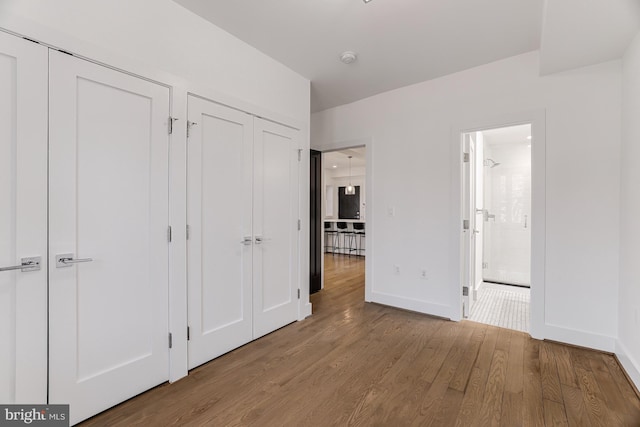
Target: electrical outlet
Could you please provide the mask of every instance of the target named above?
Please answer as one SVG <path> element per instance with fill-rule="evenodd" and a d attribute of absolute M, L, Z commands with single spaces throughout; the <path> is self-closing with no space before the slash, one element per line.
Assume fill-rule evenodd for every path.
<path fill-rule="evenodd" d="M 400 266 L 396 264 L 395 266 L 394 264 L 394 273 L 396 274 L 400 274 Z"/>
<path fill-rule="evenodd" d="M 420 278 L 425 280 L 428 279 L 428 273 L 426 269 L 422 269 L 424 270 L 421 270 Z"/>
<path fill-rule="evenodd" d="M 388 207 L 388 208 L 387 212 L 389 217 L 394 217 L 395 215 L 395 207 Z"/>

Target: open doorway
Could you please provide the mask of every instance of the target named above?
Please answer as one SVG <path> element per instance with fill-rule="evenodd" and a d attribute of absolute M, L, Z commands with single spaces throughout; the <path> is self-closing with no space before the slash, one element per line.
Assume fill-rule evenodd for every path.
<path fill-rule="evenodd" d="M 463 209 L 464 227 L 463 308 L 463 317 L 474 321 L 526 332 L 530 332 L 531 244 L 531 147 L 532 143 L 531 124 L 518 125 L 463 133 L 464 155 L 463 191 L 464 197 Z"/>
<path fill-rule="evenodd" d="M 321 227 L 319 247 L 322 254 L 322 274 L 321 285 L 322 289 L 344 285 L 346 280 L 359 282 L 358 284 L 350 283 L 349 289 L 356 285 L 364 300 L 364 286 L 367 232 L 367 182 L 366 147 L 361 146 L 323 152 L 320 163 L 322 172 L 319 199 L 319 211 L 316 215 Z"/>

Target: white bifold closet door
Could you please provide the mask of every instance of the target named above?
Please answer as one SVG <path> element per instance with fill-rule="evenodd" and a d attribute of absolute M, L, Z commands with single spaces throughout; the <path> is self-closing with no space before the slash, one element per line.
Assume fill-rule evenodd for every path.
<path fill-rule="evenodd" d="M 216 104 L 190 95 L 188 100 L 189 126 L 188 153 L 188 219 L 189 229 L 188 252 L 188 308 L 189 326 L 188 367 L 193 368 L 250 341 L 253 337 L 252 326 L 252 219 L 253 119 L 251 115 Z"/>
<path fill-rule="evenodd" d="M 194 96 L 189 96 L 188 183 L 188 221 L 189 227 L 188 258 L 189 368 L 195 367 L 297 319 L 298 259 L 298 131 L 250 115 Z"/>
<path fill-rule="evenodd" d="M 70 404 L 71 422 L 75 423 L 168 380 L 169 373 L 168 322 L 168 125 L 170 93 L 169 88 L 51 50 L 49 97 L 50 127 L 50 179 L 49 183 L 50 217 L 49 229 L 50 297 L 49 402 Z"/>
<path fill-rule="evenodd" d="M 254 202 L 253 206 L 254 258 L 253 302 L 254 312 L 254 339 L 273 331 L 297 319 L 298 300 L 299 230 L 299 177 L 299 131 L 258 118 L 254 118 Z"/>
<path fill-rule="evenodd" d="M 0 32 L 0 404 L 20 403 L 45 404 L 47 397 L 47 160 L 47 48 L 29 41 Z M 39 256 L 39 267 L 32 269 L 13 268 L 29 262 L 34 263 Z"/>

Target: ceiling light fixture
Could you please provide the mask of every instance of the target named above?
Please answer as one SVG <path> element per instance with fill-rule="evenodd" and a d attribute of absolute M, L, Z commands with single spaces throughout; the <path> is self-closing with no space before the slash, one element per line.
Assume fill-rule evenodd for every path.
<path fill-rule="evenodd" d="M 373 0 L 363 0 L 366 5 L 368 3 Z"/>
<path fill-rule="evenodd" d="M 352 185 L 351 180 L 351 162 L 352 156 L 348 156 L 349 160 L 349 184 L 345 189 L 345 195 L 355 195 L 355 187 Z"/>
<path fill-rule="evenodd" d="M 341 63 L 342 62 L 346 64 L 350 64 L 356 61 L 357 59 L 357 55 L 355 52 L 349 51 L 344 51 L 340 56 Z"/>

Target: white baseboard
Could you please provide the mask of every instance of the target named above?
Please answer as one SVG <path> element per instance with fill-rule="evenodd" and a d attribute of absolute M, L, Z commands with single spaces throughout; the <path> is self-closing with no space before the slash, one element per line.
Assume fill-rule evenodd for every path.
<path fill-rule="evenodd" d="M 311 316 L 312 312 L 312 304 L 308 302 L 301 309 L 298 320 L 303 320 L 308 317 Z"/>
<path fill-rule="evenodd" d="M 634 359 L 624 344 L 617 339 L 615 353 L 622 366 L 631 380 L 635 384 L 636 389 L 640 390 L 640 365 L 637 360 Z"/>
<path fill-rule="evenodd" d="M 557 341 L 578 346 L 590 348 L 607 352 L 614 353 L 616 346 L 616 338 L 574 329 L 566 328 L 555 325 L 546 324 L 544 327 L 544 338 L 550 340 Z"/>
<path fill-rule="evenodd" d="M 442 305 L 420 300 L 406 298 L 394 295 L 373 291 L 371 293 L 371 300 L 368 302 L 372 302 L 395 307 L 431 315 L 449 319 L 452 318 L 452 309 L 450 306 Z"/>

